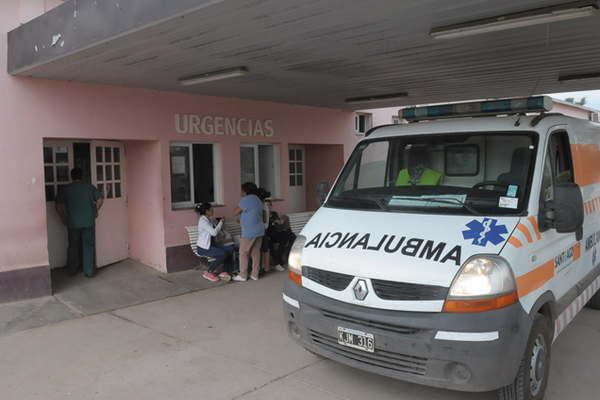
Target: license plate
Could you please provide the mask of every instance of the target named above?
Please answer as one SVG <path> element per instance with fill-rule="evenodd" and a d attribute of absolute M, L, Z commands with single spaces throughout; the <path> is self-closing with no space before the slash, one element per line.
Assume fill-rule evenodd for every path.
<path fill-rule="evenodd" d="M 375 351 L 374 338 L 373 334 L 346 328 L 338 327 L 337 329 L 338 339 L 338 343 L 344 346 L 353 348 L 372 353 Z"/>

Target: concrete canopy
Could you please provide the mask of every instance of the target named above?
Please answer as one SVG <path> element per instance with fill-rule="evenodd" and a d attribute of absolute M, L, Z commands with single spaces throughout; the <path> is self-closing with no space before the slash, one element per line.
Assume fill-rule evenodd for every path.
<path fill-rule="evenodd" d="M 445 40 L 434 39 L 429 34 L 432 28 L 561 4 L 570 1 L 542 0 L 499 1 L 495 0 L 372 0 L 368 1 L 326 0 L 72 0 L 8 33 L 8 70 L 13 75 L 128 86 L 328 107 L 353 109 L 496 97 L 516 96 L 600 88 L 600 78 L 560 82 L 559 77 L 600 73 L 600 15 Z M 190 86 L 182 86 L 177 79 L 235 67 L 247 67 L 247 75 Z M 407 97 L 383 100 L 366 104 L 346 103 L 345 99 L 406 92 Z"/>

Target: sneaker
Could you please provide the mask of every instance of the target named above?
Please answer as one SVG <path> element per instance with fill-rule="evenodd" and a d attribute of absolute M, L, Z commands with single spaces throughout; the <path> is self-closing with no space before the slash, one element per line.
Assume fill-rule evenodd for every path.
<path fill-rule="evenodd" d="M 220 280 L 228 282 L 231 281 L 232 277 L 231 276 L 228 272 L 221 272 L 218 276 L 218 277 Z"/>
<path fill-rule="evenodd" d="M 217 282 L 219 281 L 219 277 L 218 277 L 214 274 L 207 271 L 205 271 L 202 275 L 203 278 L 211 282 Z"/>
<path fill-rule="evenodd" d="M 247 278 L 244 278 L 238 274 L 239 275 L 235 275 L 232 279 L 233 281 L 238 282 L 246 282 L 247 280 Z"/>
<path fill-rule="evenodd" d="M 279 264 L 274 267 L 276 271 L 282 272 L 286 270 L 286 268 Z"/>
<path fill-rule="evenodd" d="M 250 276 L 250 280 L 251 279 L 255 281 L 257 281 L 260 279 L 258 277 Z"/>

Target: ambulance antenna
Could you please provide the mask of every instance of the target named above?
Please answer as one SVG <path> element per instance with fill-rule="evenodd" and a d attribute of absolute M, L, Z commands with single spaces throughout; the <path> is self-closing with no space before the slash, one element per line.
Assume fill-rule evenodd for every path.
<path fill-rule="evenodd" d="M 517 118 L 514 125 L 515 127 L 519 127 L 521 124 L 520 120 L 523 115 L 523 113 L 518 113 L 517 116 Z"/>

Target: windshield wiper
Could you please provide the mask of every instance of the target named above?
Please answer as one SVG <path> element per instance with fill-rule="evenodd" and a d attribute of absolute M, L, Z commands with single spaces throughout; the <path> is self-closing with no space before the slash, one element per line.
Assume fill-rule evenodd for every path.
<path fill-rule="evenodd" d="M 421 201 L 431 203 L 445 204 L 460 205 L 472 214 L 475 215 L 479 215 L 480 213 L 474 209 L 465 202 L 454 198 L 433 198 L 429 197 L 425 198 L 415 197 L 400 197 L 394 196 L 394 199 L 416 201 Z"/>
<path fill-rule="evenodd" d="M 380 209 L 384 211 L 389 211 L 389 208 L 382 198 L 381 199 L 366 197 L 343 196 L 337 196 L 332 198 L 332 200 L 342 201 L 346 200 L 361 201 L 366 201 L 374 204 Z"/>

